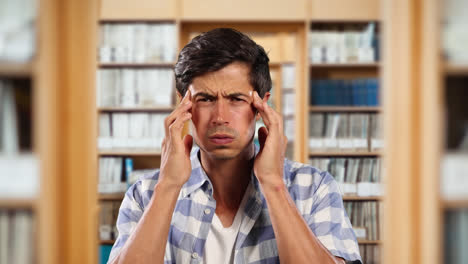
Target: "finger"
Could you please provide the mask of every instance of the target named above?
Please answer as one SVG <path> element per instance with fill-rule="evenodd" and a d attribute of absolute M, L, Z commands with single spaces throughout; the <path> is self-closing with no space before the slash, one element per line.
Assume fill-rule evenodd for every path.
<path fill-rule="evenodd" d="M 193 137 L 191 135 L 187 134 L 184 138 L 183 140 L 185 148 L 186 153 L 189 157 L 193 144 Z"/>
<path fill-rule="evenodd" d="M 178 117 L 169 127 L 169 136 L 172 143 L 176 143 L 176 145 L 179 145 L 178 142 L 182 142 L 181 138 L 182 136 L 182 132 L 184 125 L 184 123 L 190 119 L 192 117 L 191 113 L 186 112 Z"/>
<path fill-rule="evenodd" d="M 164 124 L 165 126 L 165 130 L 166 136 L 170 135 L 168 130 L 169 128 L 172 124 L 180 115 L 188 112 L 191 113 L 192 102 L 190 100 L 186 100 L 184 99 L 190 97 L 190 93 L 189 90 L 186 94 L 186 96 L 171 114 L 165 118 Z"/>
<path fill-rule="evenodd" d="M 254 105 L 258 110 L 264 122 L 268 129 L 269 130 L 278 130 L 278 132 L 282 131 L 282 123 L 279 115 L 276 115 L 276 113 L 271 107 L 270 108 L 266 102 L 262 101 L 257 92 L 255 91 L 253 96 L 254 98 Z"/>
<path fill-rule="evenodd" d="M 258 135 L 260 147 L 260 151 L 263 150 L 266 140 L 268 136 L 268 132 L 267 128 L 262 126 L 258 130 Z"/>

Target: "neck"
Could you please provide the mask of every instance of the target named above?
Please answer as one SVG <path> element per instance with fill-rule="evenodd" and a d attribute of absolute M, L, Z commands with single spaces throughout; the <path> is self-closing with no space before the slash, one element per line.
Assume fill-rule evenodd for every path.
<path fill-rule="evenodd" d="M 237 209 L 241 201 L 247 187 L 250 181 L 254 155 L 254 146 L 253 143 L 237 156 L 231 159 L 221 159 L 211 156 L 203 151 L 200 150 L 201 164 L 207 175 L 210 179 L 213 185 L 213 194 L 218 206 L 226 207 L 232 209 Z"/>

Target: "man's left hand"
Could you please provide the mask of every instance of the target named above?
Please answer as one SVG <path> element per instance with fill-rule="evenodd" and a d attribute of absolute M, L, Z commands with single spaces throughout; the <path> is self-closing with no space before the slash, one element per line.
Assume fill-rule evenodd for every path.
<path fill-rule="evenodd" d="M 260 97 L 256 91 L 253 94 L 253 104 L 260 114 L 266 127 L 259 128 L 258 133 L 260 146 L 260 150 L 254 161 L 254 172 L 259 181 L 262 186 L 267 186 L 277 188 L 283 185 L 283 164 L 287 143 L 287 139 L 283 132 L 283 120 L 280 114 L 274 110 L 264 101 Z"/>

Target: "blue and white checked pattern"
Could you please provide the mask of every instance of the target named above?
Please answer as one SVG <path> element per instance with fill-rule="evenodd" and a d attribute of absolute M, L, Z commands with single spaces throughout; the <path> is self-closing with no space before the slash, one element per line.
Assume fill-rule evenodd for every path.
<path fill-rule="evenodd" d="M 347 260 L 361 260 L 357 241 L 348 217 L 344 209 L 341 195 L 336 182 L 329 173 L 320 171 L 310 166 L 285 159 L 284 164 L 284 180 L 287 185 L 289 192 L 299 211 L 313 232 L 321 242 L 333 255 L 341 257 Z M 181 190 L 172 216 L 171 225 L 165 251 L 164 263 L 201 263 L 205 244 L 216 207 L 216 202 L 213 198 L 213 190 L 211 182 L 202 168 L 197 155 L 199 151 L 194 151 L 191 157 L 192 171 L 191 176 Z M 278 250 L 271 221 L 264 196 L 261 192 L 258 181 L 252 172 L 251 179 L 254 187 L 248 195 L 240 230 L 236 241 L 234 263 L 279 263 Z M 111 251 L 110 260 L 114 258 L 135 228 L 149 202 L 159 175 L 159 169 L 153 173 L 144 176 L 129 188 L 121 205 L 117 221 L 119 235 Z"/>

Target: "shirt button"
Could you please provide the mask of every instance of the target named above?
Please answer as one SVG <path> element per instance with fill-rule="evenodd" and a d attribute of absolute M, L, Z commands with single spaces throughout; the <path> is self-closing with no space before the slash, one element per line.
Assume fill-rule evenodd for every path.
<path fill-rule="evenodd" d="M 196 259 L 200 256 L 197 255 L 199 254 L 195 252 L 192 254 L 192 258 Z"/>
<path fill-rule="evenodd" d="M 204 213 L 208 215 L 209 214 L 211 213 L 211 210 L 208 208 L 204 210 Z"/>

